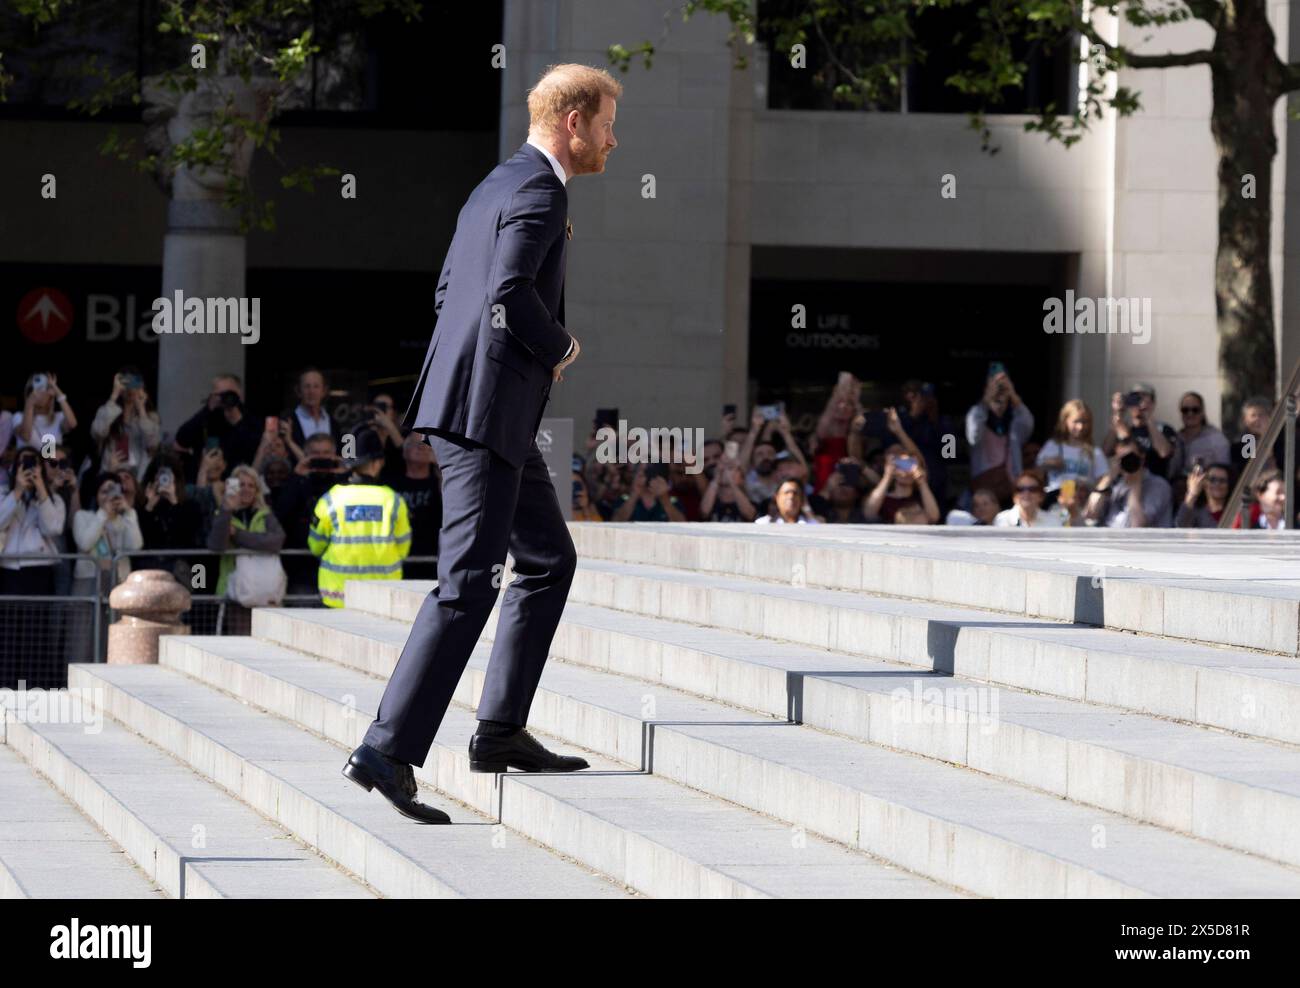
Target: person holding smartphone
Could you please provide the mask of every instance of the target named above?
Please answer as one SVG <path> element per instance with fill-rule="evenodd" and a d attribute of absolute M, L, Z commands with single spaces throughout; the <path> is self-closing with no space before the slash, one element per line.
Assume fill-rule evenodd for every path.
<path fill-rule="evenodd" d="M 98 445 L 100 470 L 108 471 L 128 469 L 139 479 L 147 468 L 161 441 L 161 425 L 138 369 L 127 365 L 114 374 L 111 395 L 97 411 L 90 428 L 91 435 Z"/>
<path fill-rule="evenodd" d="M 759 510 L 748 497 L 739 465 L 733 456 L 725 455 L 717 463 L 700 503 L 700 513 L 702 520 L 720 522 L 749 522 L 755 520 Z M 728 450 L 733 451 L 736 443 L 727 443 Z"/>
<path fill-rule="evenodd" d="M 74 590 L 78 593 L 94 594 L 98 585 L 98 579 L 112 568 L 114 554 L 119 552 L 140 550 L 144 544 L 137 513 L 130 503 L 119 479 L 115 474 L 105 472 L 98 475 L 90 494 L 93 499 L 89 505 L 74 516 L 73 529 L 77 551 L 89 555 L 92 559 L 79 559 L 74 570 Z M 130 561 L 124 558 L 118 561 L 114 583 L 123 580 L 130 574 Z M 107 590 L 110 585 L 106 581 L 100 589 Z"/>
<path fill-rule="evenodd" d="M 51 436 L 55 445 L 62 442 L 63 434 L 76 428 L 77 419 L 64 392 L 58 388 L 56 375 L 52 372 L 43 371 L 35 373 L 28 379 L 24 391 L 24 409 L 12 416 L 12 424 L 18 449 L 43 447 L 46 436 Z"/>
<path fill-rule="evenodd" d="M 200 548 L 204 525 L 199 506 L 188 494 L 183 478 L 183 466 L 178 455 L 171 453 L 160 453 L 147 467 L 144 478 L 145 500 L 139 518 L 145 549 L 187 549 Z M 135 568 L 156 568 L 174 572 L 179 579 L 188 572 L 188 560 L 175 556 L 162 556 L 153 558 L 140 558 Z M 189 585 L 187 578 L 182 585 Z"/>
<path fill-rule="evenodd" d="M 893 523 L 895 514 L 905 505 L 919 505 L 928 524 L 937 524 L 940 517 L 939 506 L 928 485 L 923 461 L 908 453 L 900 443 L 887 448 L 884 472 L 879 482 L 869 495 L 863 510 L 868 522 Z"/>
<path fill-rule="evenodd" d="M 1172 481 L 1171 468 L 1180 454 L 1181 439 L 1172 427 L 1156 418 L 1156 391 L 1152 385 L 1140 381 L 1134 383 L 1127 393 L 1116 392 L 1112 395 L 1111 410 L 1111 428 L 1103 442 L 1103 451 L 1108 457 L 1113 456 L 1119 444 L 1130 439 L 1137 444 L 1143 456 L 1145 469 L 1149 474 L 1167 481 Z"/>
<path fill-rule="evenodd" d="M 1004 366 L 999 362 L 992 362 L 989 367 L 981 400 L 969 409 L 966 420 L 966 437 L 970 447 L 971 490 L 986 488 L 993 491 L 1001 503 L 1009 501 L 1014 491 L 1015 479 L 1023 471 L 1022 448 L 1034 429 L 1034 417 L 1019 395 Z"/>

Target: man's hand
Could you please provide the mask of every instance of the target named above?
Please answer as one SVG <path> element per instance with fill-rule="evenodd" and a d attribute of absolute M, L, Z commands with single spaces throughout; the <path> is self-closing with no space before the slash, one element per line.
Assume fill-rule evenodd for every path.
<path fill-rule="evenodd" d="M 568 357 L 560 362 L 554 369 L 553 376 L 553 382 L 558 382 L 563 380 L 563 370 L 570 364 L 578 358 L 580 351 L 580 345 L 575 336 L 570 338 L 573 340 L 573 347 Z"/>

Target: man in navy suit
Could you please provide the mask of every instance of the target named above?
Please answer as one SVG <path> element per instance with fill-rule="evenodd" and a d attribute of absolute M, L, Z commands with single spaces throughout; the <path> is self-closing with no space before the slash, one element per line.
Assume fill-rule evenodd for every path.
<path fill-rule="evenodd" d="M 563 289 L 568 238 L 566 182 L 574 175 L 602 173 L 606 157 L 617 145 L 612 129 L 622 86 L 605 71 L 573 63 L 550 67 L 529 94 L 530 129 L 527 142 L 480 183 L 462 208 L 435 292 L 436 325 L 404 425 L 428 435 L 442 473 L 443 516 L 438 553 L 438 588 L 425 599 L 364 741 L 350 757 L 343 774 L 369 790 L 377 787 L 401 813 L 425 823 L 449 823 L 444 813 L 417 801 L 412 765 L 423 765 L 442 719 L 497 596 L 507 551 L 513 556 L 515 577 L 505 593 L 469 752 L 472 771 L 571 771 L 587 767 L 585 759 L 549 752 L 523 728 L 576 568 L 576 552 L 535 437 L 551 388 L 581 349 L 565 328 Z"/>

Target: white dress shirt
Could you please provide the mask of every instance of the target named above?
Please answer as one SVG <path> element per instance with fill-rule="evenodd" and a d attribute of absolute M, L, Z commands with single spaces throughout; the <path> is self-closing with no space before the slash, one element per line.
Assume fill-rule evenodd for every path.
<path fill-rule="evenodd" d="M 534 147 L 543 153 L 555 172 L 561 183 L 567 186 L 567 176 L 563 168 L 553 154 L 547 149 L 530 137 L 529 137 L 526 143 Z"/>
<path fill-rule="evenodd" d="M 525 142 L 541 152 L 546 158 L 555 172 L 561 183 L 567 186 L 567 176 L 563 168 L 553 154 L 547 149 L 530 137 Z M 574 342 L 571 336 L 571 343 L 563 358 L 567 360 L 574 348 Z"/>

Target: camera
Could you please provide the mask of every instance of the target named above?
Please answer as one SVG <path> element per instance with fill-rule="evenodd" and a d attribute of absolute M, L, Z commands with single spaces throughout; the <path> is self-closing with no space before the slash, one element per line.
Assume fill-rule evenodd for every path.
<path fill-rule="evenodd" d="M 236 392 L 229 390 L 220 392 L 219 396 L 221 404 L 224 408 L 233 408 L 237 407 L 241 404 L 241 400 L 239 396 Z"/>

